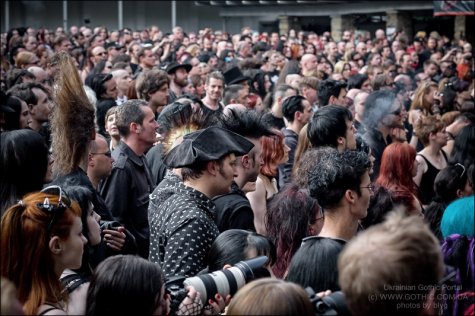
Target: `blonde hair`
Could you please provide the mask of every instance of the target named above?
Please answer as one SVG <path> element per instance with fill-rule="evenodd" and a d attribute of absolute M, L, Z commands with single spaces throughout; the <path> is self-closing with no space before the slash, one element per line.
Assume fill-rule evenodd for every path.
<path fill-rule="evenodd" d="M 438 241 L 422 218 L 417 216 L 406 216 L 403 208 L 391 212 L 385 222 L 371 227 L 354 238 L 343 250 L 338 260 L 339 282 L 341 289 L 345 293 L 348 306 L 353 315 L 384 315 L 388 314 L 417 315 L 422 311 L 422 307 L 431 289 L 436 286 L 444 271 L 444 267 L 441 250 Z M 384 295 L 389 293 L 396 297 L 401 294 L 400 298 L 379 299 Z M 411 296 L 403 296 L 410 291 Z M 373 297 L 377 298 L 374 300 L 367 299 Z"/>
<path fill-rule="evenodd" d="M 250 283 L 241 288 L 233 298 L 227 310 L 227 315 L 314 315 L 314 311 L 306 292 L 299 285 L 279 279 L 271 278 L 262 278 Z"/>
<path fill-rule="evenodd" d="M 414 94 L 414 97 L 410 107 L 410 110 L 420 110 L 425 114 L 430 114 L 431 112 L 431 108 L 432 104 L 428 104 L 425 100 L 425 96 L 429 93 L 430 93 L 431 88 L 435 88 L 438 89 L 438 85 L 435 83 L 431 81 L 422 81 L 416 90 Z"/>
<path fill-rule="evenodd" d="M 431 115 L 429 116 L 422 116 L 415 124 L 414 128 L 414 132 L 421 141 L 424 146 L 429 145 L 429 137 L 431 133 L 436 133 L 442 131 L 445 127 L 443 122 L 436 116 Z"/>
<path fill-rule="evenodd" d="M 15 63 L 16 67 L 21 69 L 22 67 L 32 63 L 34 59 L 38 60 L 38 59 L 35 54 L 30 52 L 24 51 L 18 53 L 16 59 Z"/>

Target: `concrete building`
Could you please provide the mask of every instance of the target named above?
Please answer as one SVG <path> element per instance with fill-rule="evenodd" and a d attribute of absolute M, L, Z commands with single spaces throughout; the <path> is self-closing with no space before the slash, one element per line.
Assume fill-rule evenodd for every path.
<path fill-rule="evenodd" d="M 379 28 L 385 29 L 389 32 L 403 30 L 410 36 L 421 30 L 430 31 L 436 30 L 441 34 L 456 38 L 462 35 L 474 43 L 474 16 L 455 16 L 433 17 L 433 0 L 413 1 L 344 1 L 340 0 L 286 1 L 142 1 L 1 1 L 2 20 L 1 27 L 2 32 L 14 27 L 26 26 L 51 28 L 87 25 L 93 26 L 104 25 L 110 30 L 128 27 L 135 29 L 142 29 L 151 25 L 156 25 L 165 32 L 170 32 L 174 25 L 180 25 L 187 31 L 194 31 L 207 27 L 232 33 L 237 33 L 246 25 L 257 31 L 279 31 L 284 34 L 290 29 L 310 31 L 311 30 L 321 34 L 325 31 L 331 31 L 333 37 L 338 40 L 342 30 L 349 29 L 373 32 Z"/>

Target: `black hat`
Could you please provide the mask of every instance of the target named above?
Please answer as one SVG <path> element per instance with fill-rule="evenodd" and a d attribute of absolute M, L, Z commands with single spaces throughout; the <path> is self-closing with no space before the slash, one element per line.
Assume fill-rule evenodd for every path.
<path fill-rule="evenodd" d="M 188 64 L 180 64 L 176 62 L 170 62 L 166 67 L 166 72 L 169 74 L 175 73 L 177 69 L 182 67 L 183 68 L 188 72 L 192 69 L 192 65 Z"/>
<path fill-rule="evenodd" d="M 238 83 L 245 80 L 249 80 L 250 78 L 246 76 L 243 75 L 240 69 L 236 66 L 229 69 L 225 72 L 223 74 L 225 81 L 225 85 L 230 85 Z"/>
<path fill-rule="evenodd" d="M 189 166 L 199 161 L 207 161 L 218 160 L 227 155 L 233 153 L 239 156 L 246 154 L 254 147 L 253 143 L 241 136 L 224 128 L 213 126 L 205 129 L 201 130 L 185 135 L 182 143 L 171 149 L 169 153 L 165 156 L 164 161 L 165 165 L 172 168 L 177 168 Z"/>
<path fill-rule="evenodd" d="M 105 48 L 106 50 L 113 47 L 113 48 L 120 49 L 125 47 L 117 42 L 109 42 L 105 44 Z"/>

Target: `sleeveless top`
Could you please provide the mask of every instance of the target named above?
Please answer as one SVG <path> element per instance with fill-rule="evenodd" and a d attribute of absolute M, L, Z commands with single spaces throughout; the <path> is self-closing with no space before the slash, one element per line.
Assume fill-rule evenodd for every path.
<path fill-rule="evenodd" d="M 428 167 L 427 171 L 423 174 L 421 180 L 419 188 L 420 188 L 420 192 L 421 200 L 422 204 L 426 205 L 430 204 L 432 200 L 435 195 L 434 189 L 433 188 L 435 179 L 440 170 L 435 167 L 435 166 L 431 164 L 427 158 L 421 154 L 416 154 L 422 157 L 425 161 Z M 447 156 L 445 152 L 441 150 L 442 155 L 447 163 L 448 161 Z"/>

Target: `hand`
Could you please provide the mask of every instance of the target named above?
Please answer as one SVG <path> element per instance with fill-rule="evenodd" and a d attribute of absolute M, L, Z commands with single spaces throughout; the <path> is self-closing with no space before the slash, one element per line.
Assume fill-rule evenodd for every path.
<path fill-rule="evenodd" d="M 125 242 L 126 236 L 124 232 L 125 228 L 121 226 L 116 229 L 118 230 L 108 230 L 110 229 L 103 230 L 104 236 L 104 241 L 106 242 L 107 246 L 114 250 L 119 251 L 121 251 L 123 246 Z"/>
<path fill-rule="evenodd" d="M 330 290 L 325 290 L 327 291 L 323 291 L 316 294 L 316 296 L 322 298 L 326 296 L 328 296 L 333 292 Z"/>
<path fill-rule="evenodd" d="M 209 305 L 206 305 L 203 312 L 204 315 L 217 315 L 223 312 L 228 304 L 229 304 L 231 299 L 231 295 L 228 295 L 225 300 L 220 294 L 216 294 L 215 296 L 215 300 L 209 299 L 208 302 Z"/>
<path fill-rule="evenodd" d="M 203 309 L 203 305 L 200 298 L 200 293 L 195 290 L 193 286 L 188 286 L 184 289 L 188 290 L 187 296 L 186 296 L 180 304 L 176 313 L 176 315 L 201 315 L 202 309 Z"/>

